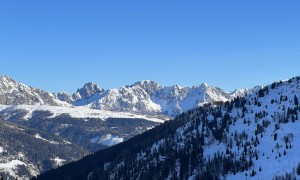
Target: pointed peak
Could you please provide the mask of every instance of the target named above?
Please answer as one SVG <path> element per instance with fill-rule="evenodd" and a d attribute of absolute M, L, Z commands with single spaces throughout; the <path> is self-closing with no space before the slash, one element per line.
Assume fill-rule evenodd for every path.
<path fill-rule="evenodd" d="M 176 89 L 182 89 L 186 87 L 182 86 L 175 84 L 177 85 L 170 86 Z"/>
<path fill-rule="evenodd" d="M 88 82 L 86 83 L 85 83 L 83 87 L 90 86 L 98 86 L 98 84 L 94 82 Z"/>
<path fill-rule="evenodd" d="M 204 87 L 208 87 L 210 86 L 206 83 L 204 82 L 200 85 Z"/>
<path fill-rule="evenodd" d="M 56 96 L 59 100 L 67 102 L 71 104 L 73 101 L 74 103 L 74 98 L 68 93 L 64 91 L 60 91 L 62 92 L 58 92 L 56 95 Z"/>
<path fill-rule="evenodd" d="M 88 98 L 94 95 L 94 94 L 98 94 L 104 92 L 104 89 L 102 88 L 97 84 L 93 82 L 87 82 L 89 83 L 85 83 L 83 87 L 77 90 L 77 92 L 80 96 L 82 98 Z"/>
<path fill-rule="evenodd" d="M 0 78 L 2 81 L 16 81 L 14 80 L 8 76 L 6 75 L 2 75 Z"/>
<path fill-rule="evenodd" d="M 133 84 L 136 85 L 144 85 L 142 86 L 149 85 L 158 85 L 160 84 L 155 81 L 151 80 L 141 80 L 143 81 L 139 81 Z"/>
<path fill-rule="evenodd" d="M 16 86 L 20 84 L 20 83 L 17 82 L 13 79 L 6 75 L 2 75 L 0 78 L 0 85 L 3 86 L 7 87 L 12 86 Z M 23 84 L 21 84 L 24 86 L 27 86 Z"/>
<path fill-rule="evenodd" d="M 211 86 L 208 84 L 204 82 L 202 83 L 199 85 L 198 84 L 198 88 L 202 88 L 206 89 L 214 86 Z"/>
<path fill-rule="evenodd" d="M 97 83 L 92 82 L 89 82 L 85 83 L 81 89 L 95 89 L 99 90 L 104 91 L 104 89 L 100 87 Z M 78 93 L 80 89 L 78 89 L 77 91 Z"/>
<path fill-rule="evenodd" d="M 158 89 L 162 86 L 160 84 L 155 81 L 151 80 L 141 80 L 143 81 L 139 81 L 135 83 L 131 86 L 128 87 L 137 86 L 139 86 L 143 88 L 143 89 L 147 89 L 151 87 L 152 89 L 154 88 Z"/>
<path fill-rule="evenodd" d="M 161 85 L 158 83 L 152 80 L 143 80 L 135 83 L 131 86 L 128 87 L 131 87 L 138 86 L 145 90 L 148 94 L 150 94 L 155 91 L 161 89 Z"/>

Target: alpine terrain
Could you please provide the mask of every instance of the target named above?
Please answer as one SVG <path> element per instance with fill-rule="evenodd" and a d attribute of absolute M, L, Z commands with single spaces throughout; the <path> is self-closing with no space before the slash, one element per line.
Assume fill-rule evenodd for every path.
<path fill-rule="evenodd" d="M 5 178 L 16 178 L 27 179 L 37 175 L 43 172 L 70 162 L 75 161 L 89 154 L 114 145 L 127 140 L 152 128 L 174 117 L 179 114 L 207 103 L 218 101 L 226 101 L 236 96 L 236 92 L 231 94 L 225 92 L 220 89 L 204 84 L 192 87 L 181 87 L 176 85 L 171 87 L 164 87 L 153 81 L 141 81 L 129 86 L 125 86 L 119 89 L 113 89 L 105 90 L 94 83 L 87 83 L 75 93 L 71 95 L 63 91 L 57 94 L 34 88 L 18 82 L 5 75 L 0 77 L 0 169 L 0 174 Z M 248 93 L 253 90 L 239 90 L 239 93 Z"/>
<path fill-rule="evenodd" d="M 244 96 L 238 96 L 229 101 L 208 103 L 183 113 L 179 115 L 171 121 L 167 121 L 147 131 L 128 140 L 106 149 L 98 151 L 85 157 L 80 160 L 46 172 L 39 175 L 37 179 L 47 180 L 58 179 L 129 179 L 213 179 L 300 179 L 300 122 L 299 118 L 300 76 L 288 80 L 275 82 L 269 85 L 252 89 L 250 94 L 239 91 Z M 165 97 L 155 94 L 151 88 L 144 91 L 156 102 L 160 102 L 153 97 Z M 131 89 L 139 90 L 143 83 L 127 87 L 129 93 Z M 193 88 L 186 91 L 182 88 L 174 88 L 181 92 L 184 91 L 188 94 L 192 94 Z M 168 92 L 169 88 L 155 92 Z M 101 103 L 94 103 L 101 108 Z M 194 90 L 199 88 L 195 86 Z"/>

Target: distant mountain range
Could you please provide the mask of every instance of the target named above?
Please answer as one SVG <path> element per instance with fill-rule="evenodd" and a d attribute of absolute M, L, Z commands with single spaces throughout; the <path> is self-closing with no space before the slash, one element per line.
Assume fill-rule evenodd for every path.
<path fill-rule="evenodd" d="M 176 85 L 168 87 L 161 85 L 154 81 L 144 80 L 131 85 L 125 86 L 119 89 L 113 89 L 105 90 L 96 84 L 91 82 L 87 83 L 74 94 L 70 95 L 63 91 L 56 94 L 28 86 L 18 82 L 5 75 L 0 77 L 0 104 L 7 105 L 39 105 L 62 106 L 72 107 L 75 106 L 83 106 L 87 108 L 118 112 L 128 112 L 138 114 L 155 115 L 162 114 L 175 117 L 177 115 L 190 109 L 198 107 L 204 104 L 219 101 L 226 101 L 232 99 L 237 96 L 242 96 L 250 93 L 254 91 L 253 89 L 239 89 L 229 93 L 225 92 L 219 88 L 204 83 L 190 87 L 183 87 Z"/>
<path fill-rule="evenodd" d="M 242 89 L 229 93 L 225 92 L 219 88 L 203 83 L 192 87 L 184 87 L 176 85 L 168 87 L 161 85 L 154 81 L 144 80 L 131 85 L 125 86 L 119 89 L 113 89 L 105 90 L 93 83 L 88 83 L 82 88 L 72 95 L 69 95 L 63 92 L 59 93 L 57 97 L 62 101 L 66 101 L 76 106 L 85 106 L 89 108 L 122 112 L 128 112 L 142 114 L 163 114 L 175 117 L 177 115 L 190 109 L 198 107 L 204 104 L 219 101 L 226 101 L 238 96 L 253 92 L 252 89 Z"/>

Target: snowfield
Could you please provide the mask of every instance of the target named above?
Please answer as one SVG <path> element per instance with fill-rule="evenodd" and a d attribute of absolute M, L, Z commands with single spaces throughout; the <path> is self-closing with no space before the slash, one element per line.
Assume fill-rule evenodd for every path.
<path fill-rule="evenodd" d="M 40 139 L 49 143 L 54 144 L 59 144 L 59 143 L 54 141 L 50 141 L 46 139 L 41 137 L 39 134 L 35 134 L 35 136 L 34 137 L 38 139 Z"/>
<path fill-rule="evenodd" d="M 55 159 L 50 159 L 53 160 L 55 162 L 56 166 L 62 166 L 64 161 L 67 161 L 64 159 L 62 159 L 58 157 L 53 158 Z"/>
<path fill-rule="evenodd" d="M 111 146 L 115 145 L 124 141 L 124 138 L 120 138 L 120 137 L 109 134 L 107 134 L 103 136 L 102 137 L 98 136 L 94 138 L 91 139 L 91 143 L 100 143 L 104 145 Z"/>
<path fill-rule="evenodd" d="M 16 167 L 22 165 L 26 166 L 27 165 L 23 162 L 19 160 L 12 160 L 12 161 L 4 163 L 0 163 L 0 168 L 1 172 L 9 173 L 11 175 L 15 177 L 17 177 L 16 172 L 15 174 L 15 170 L 18 168 Z"/>
<path fill-rule="evenodd" d="M 132 119 L 134 118 L 139 119 L 143 119 L 155 122 L 163 123 L 165 120 L 169 120 L 168 118 L 164 118 L 153 116 L 144 115 L 132 114 L 134 113 L 119 112 L 107 111 L 94 109 L 90 109 L 85 107 L 62 107 L 58 106 L 38 105 L 19 105 L 15 106 L 7 105 L 0 105 L 0 113 L 3 111 L 7 111 L 22 110 L 26 111 L 26 116 L 25 114 L 24 119 L 30 119 L 32 116 L 33 112 L 38 111 L 48 111 L 52 113 L 52 116 L 48 117 L 51 118 L 56 117 L 63 114 L 66 114 L 74 118 L 96 118 L 100 119 L 105 120 L 108 118 L 128 118 Z"/>

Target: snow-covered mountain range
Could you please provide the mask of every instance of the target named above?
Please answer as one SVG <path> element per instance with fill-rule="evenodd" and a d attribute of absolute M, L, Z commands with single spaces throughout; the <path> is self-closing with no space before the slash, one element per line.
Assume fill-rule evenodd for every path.
<path fill-rule="evenodd" d="M 144 80 L 131 85 L 123 87 L 119 89 L 112 89 L 104 91 L 101 93 L 96 93 L 88 98 L 79 99 L 72 104 L 76 106 L 86 106 L 90 108 L 97 109 L 137 113 L 144 114 L 164 114 L 172 116 L 175 116 L 190 109 L 195 108 L 203 104 L 218 101 L 226 101 L 235 96 L 220 89 L 203 83 L 203 84 L 191 87 L 183 87 L 176 85 L 169 87 L 163 86 L 154 81 Z"/>
<path fill-rule="evenodd" d="M 87 83 L 75 93 L 71 95 L 63 91 L 56 94 L 45 91 L 19 83 L 5 75 L 0 77 L 0 104 L 9 105 L 39 105 L 62 106 L 72 107 L 73 106 L 82 106 L 87 108 L 118 112 L 128 112 L 138 114 L 146 114 L 148 115 L 163 114 L 175 117 L 177 115 L 190 109 L 198 107 L 206 103 L 209 103 L 217 101 L 226 101 L 238 96 L 244 95 L 253 91 L 253 89 L 242 89 L 236 90 L 230 93 L 225 92 L 219 88 L 204 83 L 190 87 L 183 87 L 176 85 L 168 87 L 160 85 L 156 82 L 148 80 L 143 80 L 132 85 L 124 86 L 119 89 L 113 89 L 105 90 L 96 84 L 91 82 Z"/>
<path fill-rule="evenodd" d="M 47 180 L 60 178 L 61 179 L 133 179 L 231 179 L 300 179 L 300 173 L 300 106 L 299 102 L 300 94 L 300 76 L 284 81 L 279 81 L 260 88 L 254 88 L 251 93 L 231 100 L 224 103 L 207 104 L 184 113 L 169 121 L 129 140 L 104 150 L 99 151 L 92 155 L 57 169 L 41 174 L 37 179 Z M 245 94 L 241 91 L 237 94 Z"/>

